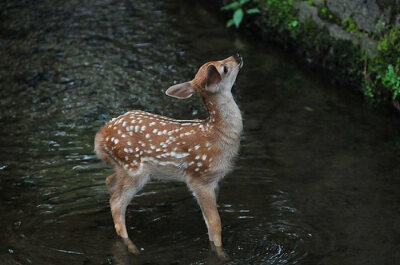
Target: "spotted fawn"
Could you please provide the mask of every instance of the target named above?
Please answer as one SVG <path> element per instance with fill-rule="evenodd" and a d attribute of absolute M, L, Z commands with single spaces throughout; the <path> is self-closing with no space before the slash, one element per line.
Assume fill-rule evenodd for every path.
<path fill-rule="evenodd" d="M 221 231 L 221 223 L 216 204 L 216 191 L 219 181 L 231 170 L 234 158 L 238 152 L 242 127 L 242 119 L 240 111 L 232 96 L 231 89 L 243 64 L 241 56 L 237 54 L 223 60 L 208 62 L 201 66 L 193 80 L 172 86 L 166 91 L 166 95 L 180 99 L 190 98 L 195 92 L 201 97 L 208 111 L 209 117 L 203 120 L 198 119 L 190 120 L 179 120 L 138 110 L 130 111 L 110 121 L 99 130 L 95 137 L 95 151 L 98 157 L 113 167 L 116 172 L 106 178 L 106 185 L 111 195 L 110 200 L 111 210 L 116 232 L 124 241 L 130 252 L 138 255 L 139 251 L 128 236 L 125 223 L 126 208 L 136 193 L 151 179 L 171 179 L 185 182 L 196 198 L 203 214 L 208 231 L 209 239 L 218 250 L 222 250 Z"/>

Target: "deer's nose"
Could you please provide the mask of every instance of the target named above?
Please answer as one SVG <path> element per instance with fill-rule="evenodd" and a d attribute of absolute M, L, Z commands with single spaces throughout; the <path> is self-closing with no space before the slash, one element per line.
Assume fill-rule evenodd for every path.
<path fill-rule="evenodd" d="M 233 55 L 234 58 L 238 64 L 242 63 L 242 58 L 239 53 L 235 53 L 237 54 Z"/>
<path fill-rule="evenodd" d="M 241 69 L 243 65 L 243 60 L 239 53 L 235 53 L 237 54 L 233 55 L 233 57 L 238 64 L 239 64 L 239 68 Z"/>

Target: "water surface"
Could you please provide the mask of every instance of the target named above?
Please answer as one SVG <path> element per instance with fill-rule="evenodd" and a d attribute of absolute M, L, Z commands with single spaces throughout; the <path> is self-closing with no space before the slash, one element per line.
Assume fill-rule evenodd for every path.
<path fill-rule="evenodd" d="M 190 80 L 200 65 L 208 60 L 224 58 L 239 50 L 246 63 L 233 90 L 244 117 L 244 129 L 241 152 L 234 171 L 221 182 L 219 208 L 223 225 L 223 242 L 232 264 L 394 264 L 400 260 L 400 162 L 398 120 L 366 106 L 359 97 L 328 83 L 327 77 L 311 70 L 277 48 L 259 44 L 224 28 L 224 24 L 200 5 L 190 1 L 59 1 L 3 1 L 0 5 L 0 229 L 0 264 L 213 264 L 217 262 L 209 250 L 206 228 L 197 204 L 182 183 L 151 182 L 132 202 L 127 211 L 128 233 L 142 251 L 139 258 L 129 254 L 114 232 L 104 180 L 112 171 L 93 155 L 93 135 L 106 121 L 131 109 L 139 109 L 179 118 L 206 117 L 198 97 L 183 101 L 169 98 L 162 93 L 172 84 Z"/>

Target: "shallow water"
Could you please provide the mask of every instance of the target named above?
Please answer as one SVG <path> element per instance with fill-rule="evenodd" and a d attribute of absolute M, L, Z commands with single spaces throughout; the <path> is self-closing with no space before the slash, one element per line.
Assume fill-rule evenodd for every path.
<path fill-rule="evenodd" d="M 239 50 L 246 63 L 233 90 L 244 117 L 244 129 L 241 152 L 234 171 L 220 183 L 219 210 L 222 218 L 224 247 L 231 258 L 230 264 L 394 264 L 400 260 L 400 157 L 397 119 L 367 107 L 359 96 L 330 85 L 324 76 L 311 70 L 275 47 L 263 46 L 224 28 L 223 22 L 194 2 L 180 1 L 45 1 L 3 1 L 0 5 L 0 168 L 0 264 L 211 264 L 218 263 L 209 248 L 205 225 L 196 202 L 182 183 L 151 182 L 132 202 L 127 213 L 128 233 L 142 251 L 139 258 L 129 254 L 114 232 L 104 180 L 112 171 L 93 155 L 93 139 L 95 132 L 108 120 L 131 109 L 140 109 L 180 118 L 205 117 L 205 112 L 197 97 L 184 101 L 174 100 L 162 94 L 172 84 L 189 80 L 204 61 L 226 57 Z"/>

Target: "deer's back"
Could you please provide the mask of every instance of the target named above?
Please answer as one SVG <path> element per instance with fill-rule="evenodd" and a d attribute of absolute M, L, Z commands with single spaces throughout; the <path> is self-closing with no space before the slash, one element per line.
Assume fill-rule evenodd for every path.
<path fill-rule="evenodd" d="M 121 167 L 128 171 L 133 173 L 146 163 L 158 175 L 169 172 L 173 173 L 193 176 L 221 174 L 224 169 L 230 167 L 230 161 L 221 160 L 225 158 L 224 151 L 218 143 L 218 138 L 214 130 L 213 125 L 204 120 L 195 120 L 187 121 L 174 119 L 141 111 L 130 111 L 108 122 L 98 133 L 96 137 L 96 149 L 97 153 L 104 153 L 98 156 L 106 161 L 111 160 Z"/>

